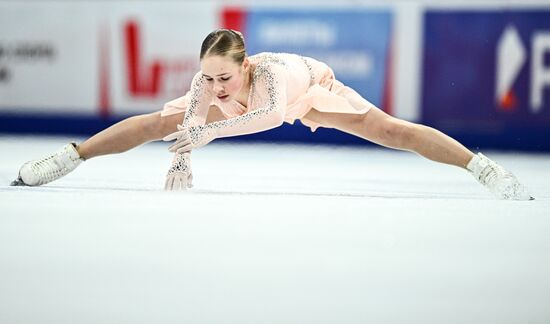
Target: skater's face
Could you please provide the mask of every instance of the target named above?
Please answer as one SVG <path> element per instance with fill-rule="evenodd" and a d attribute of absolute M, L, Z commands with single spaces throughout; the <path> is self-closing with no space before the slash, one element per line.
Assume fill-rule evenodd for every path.
<path fill-rule="evenodd" d="M 246 74 L 248 73 L 248 59 L 245 58 L 242 64 L 238 64 L 230 56 L 211 55 L 206 57 L 201 60 L 201 70 L 209 87 L 217 98 L 223 102 L 227 102 L 236 98 L 247 82 Z"/>

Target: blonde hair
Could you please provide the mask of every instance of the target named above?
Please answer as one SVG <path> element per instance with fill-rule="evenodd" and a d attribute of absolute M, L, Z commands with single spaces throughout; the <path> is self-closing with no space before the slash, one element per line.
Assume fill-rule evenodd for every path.
<path fill-rule="evenodd" d="M 210 33 L 204 40 L 201 47 L 200 59 L 213 55 L 228 56 L 232 58 L 236 63 L 241 64 L 246 56 L 246 50 L 243 35 L 238 31 L 227 29 L 217 29 Z"/>

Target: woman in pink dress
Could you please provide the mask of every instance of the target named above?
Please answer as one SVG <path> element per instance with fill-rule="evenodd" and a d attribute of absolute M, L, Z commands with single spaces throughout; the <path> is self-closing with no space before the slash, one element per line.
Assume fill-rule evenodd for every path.
<path fill-rule="evenodd" d="M 165 190 L 187 189 L 192 186 L 192 176 L 190 162 L 190 152 L 216 139 L 259 132 L 280 126 L 284 122 L 292 123 L 298 119 L 314 131 L 318 127 L 334 128 L 387 147 L 415 152 L 431 160 L 457 166 L 468 171 L 497 196 L 504 199 L 527 200 L 532 198 L 512 174 L 480 153 L 475 154 L 455 140 L 435 129 L 395 118 L 385 113 L 363 98 L 356 92 L 335 79 L 334 73 L 329 66 L 312 58 L 292 54 L 268 53 L 247 56 L 242 35 L 234 30 L 218 29 L 209 34 L 203 42 L 200 55 L 201 70 L 195 75 L 189 92 L 184 96 L 166 103 L 162 111 L 128 118 L 110 127 L 78 145 L 71 143 L 47 158 L 28 162 L 22 166 L 14 185 L 41 185 L 62 177 L 73 170 L 83 161 L 97 156 L 123 152 L 146 142 L 163 139 L 167 141 L 176 140 L 168 149 L 175 153 L 173 161 L 166 178 Z"/>

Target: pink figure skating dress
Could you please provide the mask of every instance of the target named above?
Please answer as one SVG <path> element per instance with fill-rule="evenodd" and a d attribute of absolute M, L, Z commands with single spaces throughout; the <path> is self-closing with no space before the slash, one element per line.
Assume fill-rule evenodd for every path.
<path fill-rule="evenodd" d="M 246 107 L 235 100 L 225 103 L 219 100 L 209 89 L 201 72 L 197 73 L 187 94 L 165 104 L 161 114 L 163 116 L 185 112 L 184 126 L 193 126 L 204 125 L 209 107 L 213 105 L 218 107 L 227 119 L 201 126 L 201 129 L 209 127 L 216 131 L 217 137 L 223 137 L 248 134 L 270 129 L 281 125 L 283 121 L 292 124 L 297 119 L 315 131 L 320 125 L 304 117 L 313 108 L 322 112 L 354 114 L 363 114 L 375 106 L 363 98 L 356 92 L 335 79 L 332 69 L 325 64 L 312 58 L 292 54 L 280 53 L 261 53 L 249 57 L 250 65 L 252 72 L 248 102 Z"/>

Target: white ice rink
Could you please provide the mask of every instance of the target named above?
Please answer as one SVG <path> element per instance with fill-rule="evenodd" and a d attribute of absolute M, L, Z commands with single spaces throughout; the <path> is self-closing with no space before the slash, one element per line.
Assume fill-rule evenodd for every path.
<path fill-rule="evenodd" d="M 23 162 L 55 151 L 72 138 L 0 137 L 0 324 L 205 323 L 314 323 L 550 323 L 550 155 L 484 152 L 515 173 L 537 199 L 531 202 L 496 201 L 465 171 L 427 161 L 413 154 L 369 147 L 262 145 L 214 143 L 193 153 L 194 189 L 187 192 L 167 193 L 162 190 L 171 158 L 166 144 L 149 144 L 124 154 L 93 159 L 82 164 L 73 174 L 43 187 L 8 187 Z"/>

